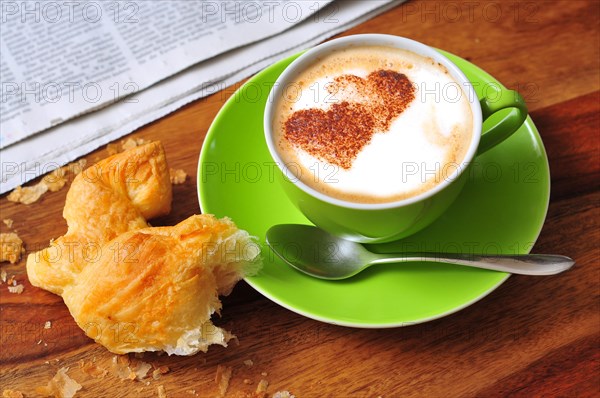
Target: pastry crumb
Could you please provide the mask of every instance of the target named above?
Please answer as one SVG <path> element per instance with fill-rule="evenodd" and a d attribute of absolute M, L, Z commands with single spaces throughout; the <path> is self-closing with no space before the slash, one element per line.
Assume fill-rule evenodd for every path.
<path fill-rule="evenodd" d="M 75 162 L 71 162 L 62 168 L 66 168 L 69 171 L 74 175 L 77 175 L 82 172 L 87 164 L 87 159 L 83 158 Z"/>
<path fill-rule="evenodd" d="M 245 379 L 244 378 L 243 383 L 247 385 L 252 385 L 253 383 L 253 381 L 249 379 Z"/>
<path fill-rule="evenodd" d="M 129 361 L 129 357 L 125 355 L 121 355 L 117 356 L 113 356 L 112 361 L 111 369 L 111 373 L 115 375 L 119 378 L 123 380 L 123 379 L 127 379 L 130 374 Z"/>
<path fill-rule="evenodd" d="M 14 221 L 12 219 L 8 218 L 9 219 L 4 219 L 2 220 L 5 225 L 9 228 L 12 228 L 13 224 Z"/>
<path fill-rule="evenodd" d="M 176 169 L 170 168 L 169 172 L 171 184 L 176 185 L 182 184 L 186 181 L 187 175 L 185 171 L 181 169 Z"/>
<path fill-rule="evenodd" d="M 20 391 L 16 390 L 9 389 L 5 389 L 4 391 L 3 389 L 2 397 L 5 398 L 22 398 L 24 397 L 22 393 Z"/>
<path fill-rule="evenodd" d="M 167 398 L 167 396 L 165 388 L 163 385 L 159 385 L 158 387 L 157 385 L 157 393 L 159 398 Z"/>
<path fill-rule="evenodd" d="M 268 385 L 269 384 L 267 380 L 263 379 L 261 379 L 256 388 L 255 393 L 257 397 L 261 397 L 265 396 L 267 391 Z"/>
<path fill-rule="evenodd" d="M 52 325 L 51 322 L 52 321 L 46 321 L 44 325 L 44 329 L 50 329 Z"/>
<path fill-rule="evenodd" d="M 128 355 L 121 355 L 112 357 L 111 373 L 123 380 L 127 379 L 130 380 L 135 380 L 142 381 L 147 375 L 148 371 L 152 368 L 151 364 L 141 361 L 131 361 Z"/>
<path fill-rule="evenodd" d="M 121 147 L 122 151 L 127 151 L 125 150 L 131 149 L 137 147 L 137 145 L 136 141 L 132 138 L 128 138 L 127 140 L 122 140 L 121 143 Z"/>
<path fill-rule="evenodd" d="M 106 150 L 109 156 L 111 156 L 139 146 L 141 146 L 149 142 L 142 138 L 128 138 L 125 140 L 121 140 L 119 145 L 115 143 L 110 143 L 106 146 Z"/>
<path fill-rule="evenodd" d="M 130 364 L 130 360 L 128 355 L 120 355 L 113 357 L 113 360 L 124 366 L 128 366 Z"/>
<path fill-rule="evenodd" d="M 9 293 L 20 294 L 24 291 L 24 286 L 21 284 L 19 284 L 15 286 L 8 286 L 8 289 Z"/>
<path fill-rule="evenodd" d="M 3 262 L 7 261 L 14 264 L 20 261 L 22 255 L 25 251 L 24 247 L 23 242 L 18 235 L 14 231 L 9 233 L 0 233 L 0 262 Z"/>
<path fill-rule="evenodd" d="M 152 365 L 156 368 L 155 369 L 152 373 L 152 377 L 154 380 L 158 380 L 161 376 L 162 375 L 168 373 L 170 369 L 169 368 L 169 367 L 165 365 L 161 366 L 158 366 L 155 364 Z"/>
<path fill-rule="evenodd" d="M 249 367 L 253 366 L 254 362 L 250 359 L 243 361 L 244 365 L 247 365 L 245 366 Z"/>
<path fill-rule="evenodd" d="M 295 396 L 288 391 L 278 391 L 272 395 L 272 398 L 295 398 Z M 381 398 L 380 396 L 379 398 Z"/>
<path fill-rule="evenodd" d="M 7 274 L 5 270 L 3 268 L 0 272 L 0 279 L 2 283 L 6 283 L 7 281 Z"/>
<path fill-rule="evenodd" d="M 133 379 L 142 380 L 145 378 L 148 372 L 151 368 L 151 364 L 141 361 L 136 364 L 132 370 L 133 375 L 134 375 Z"/>
<path fill-rule="evenodd" d="M 265 377 L 268 376 L 268 373 L 263 371 L 262 373 L 261 371 L 261 376 Z"/>
<path fill-rule="evenodd" d="M 46 175 L 35 185 L 24 187 L 19 186 L 12 191 L 7 197 L 8 200 L 16 203 L 20 203 L 28 205 L 36 202 L 49 190 L 53 192 L 59 191 L 61 189 L 66 185 L 68 172 L 77 175 L 83 170 L 87 163 L 87 159 L 81 159 L 79 160 L 68 164 L 60 168 L 54 170 Z"/>
<path fill-rule="evenodd" d="M 35 391 L 42 396 L 48 397 L 71 398 L 82 388 L 82 386 L 66 374 L 69 368 L 64 367 L 59 369 L 54 377 L 50 380 L 46 386 L 36 387 Z"/>
<path fill-rule="evenodd" d="M 121 147 L 122 151 L 124 151 L 143 145 L 149 142 L 142 138 L 129 138 L 121 141 Z"/>
<path fill-rule="evenodd" d="M 218 364 L 215 379 L 215 383 L 217 384 L 219 391 L 221 397 L 224 397 L 227 391 L 232 374 L 232 367 L 223 366 Z"/>
<path fill-rule="evenodd" d="M 120 152 L 119 146 L 117 144 L 113 143 L 109 143 L 106 147 L 106 149 L 109 155 L 110 156 L 114 155 Z"/>
<path fill-rule="evenodd" d="M 66 177 L 67 171 L 66 173 L 66 168 L 61 167 L 61 168 L 56 169 L 51 172 L 43 177 L 42 181 L 47 187 L 50 191 L 54 192 L 58 191 L 64 187 L 67 181 Z"/>
<path fill-rule="evenodd" d="M 28 205 L 37 202 L 44 193 L 48 191 L 48 186 L 42 181 L 32 186 L 24 187 L 19 186 L 12 191 L 7 197 L 8 200 L 12 202 L 25 204 Z"/>
<path fill-rule="evenodd" d="M 108 372 L 109 371 L 105 369 L 95 365 L 93 362 L 89 361 L 86 362 L 82 360 L 79 363 L 80 369 L 85 373 L 90 376 L 94 378 L 99 378 L 97 379 L 104 378 L 107 374 Z"/>

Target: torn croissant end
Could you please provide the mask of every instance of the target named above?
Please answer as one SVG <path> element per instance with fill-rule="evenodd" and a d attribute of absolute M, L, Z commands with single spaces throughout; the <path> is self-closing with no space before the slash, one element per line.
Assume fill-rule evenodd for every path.
<path fill-rule="evenodd" d="M 64 213 L 69 228 L 65 235 L 53 241 L 50 247 L 28 257 L 27 271 L 32 284 L 61 295 L 74 319 L 87 335 L 114 353 L 123 354 L 131 352 L 164 351 L 170 354 L 189 355 L 206 350 L 211 343 L 226 346 L 232 334 L 212 324 L 211 315 L 222 308 L 218 295 L 227 295 L 241 278 L 257 271 L 260 264 L 260 249 L 251 236 L 226 218 L 220 220 L 211 215 L 195 215 L 172 227 L 149 227 L 146 218 L 164 214 L 170 210 L 171 190 L 168 167 L 161 144 L 154 142 L 115 155 L 100 162 L 94 170 L 80 174 L 74 181 L 67 196 Z M 129 165 L 127 172 L 110 172 L 125 162 Z"/>

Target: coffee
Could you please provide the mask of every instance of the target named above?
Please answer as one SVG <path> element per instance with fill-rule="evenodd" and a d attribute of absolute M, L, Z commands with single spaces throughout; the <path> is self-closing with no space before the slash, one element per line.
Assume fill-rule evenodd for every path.
<path fill-rule="evenodd" d="M 465 157 L 473 136 L 473 119 L 469 99 L 458 82 L 454 80 L 446 68 L 432 59 L 404 50 L 382 46 L 354 46 L 322 56 L 294 77 L 280 98 L 275 98 L 273 124 L 274 140 L 278 153 L 295 176 L 310 187 L 331 197 L 358 203 L 384 203 L 410 198 L 434 188 L 458 168 Z"/>

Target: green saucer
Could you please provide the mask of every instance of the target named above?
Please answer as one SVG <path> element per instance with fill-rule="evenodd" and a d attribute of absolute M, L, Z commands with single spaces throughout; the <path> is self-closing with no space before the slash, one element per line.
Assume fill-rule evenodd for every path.
<path fill-rule="evenodd" d="M 289 201 L 280 185 L 281 174 L 270 157 L 263 135 L 263 112 L 271 87 L 279 75 L 297 55 L 275 64 L 253 77 L 230 98 L 218 114 L 208 132 L 200 155 L 198 177 L 199 200 L 203 212 L 231 218 L 243 229 L 258 237 L 263 244 L 264 267 L 258 275 L 245 279 L 251 286 L 271 300 L 295 312 L 320 321 L 347 326 L 373 328 L 404 326 L 438 318 L 464 308 L 486 296 L 508 278 L 509 274 L 451 265 L 420 263 L 372 267 L 355 278 L 343 281 L 327 281 L 311 278 L 292 269 L 283 263 L 265 244 L 265 233 L 271 225 L 283 223 L 310 223 Z M 529 118 L 516 133 L 502 144 L 477 158 L 466 186 L 457 200 L 443 216 L 425 230 L 401 241 L 369 247 L 372 251 L 429 251 L 522 254 L 530 251 L 541 230 L 548 206 L 550 178 L 547 158 L 540 136 Z M 494 78 L 469 62 L 447 53 L 443 53 L 460 67 L 473 84 L 479 96 L 493 84 L 499 84 Z"/>

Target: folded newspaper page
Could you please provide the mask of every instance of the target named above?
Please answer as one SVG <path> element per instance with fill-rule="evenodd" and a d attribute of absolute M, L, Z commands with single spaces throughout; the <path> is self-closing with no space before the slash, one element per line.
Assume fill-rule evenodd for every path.
<path fill-rule="evenodd" d="M 1 2 L 2 29 L 0 39 L 2 77 L 0 109 L 2 161 L 0 194 L 66 163 L 169 113 L 191 101 L 224 89 L 278 60 L 322 41 L 402 2 L 402 0 L 389 1 L 218 1 L 163 1 L 77 2 L 69 11 L 75 15 L 59 15 L 58 6 L 52 11 L 44 2 L 16 2 L 19 8 L 9 7 L 10 2 Z M 46 36 L 30 46 L 27 41 L 36 32 Z M 45 43 L 46 51 L 36 50 L 40 42 Z M 25 57 L 24 48 L 34 49 Z M 100 42 L 89 39 L 98 35 Z M 92 19 L 92 9 L 98 11 Z"/>

